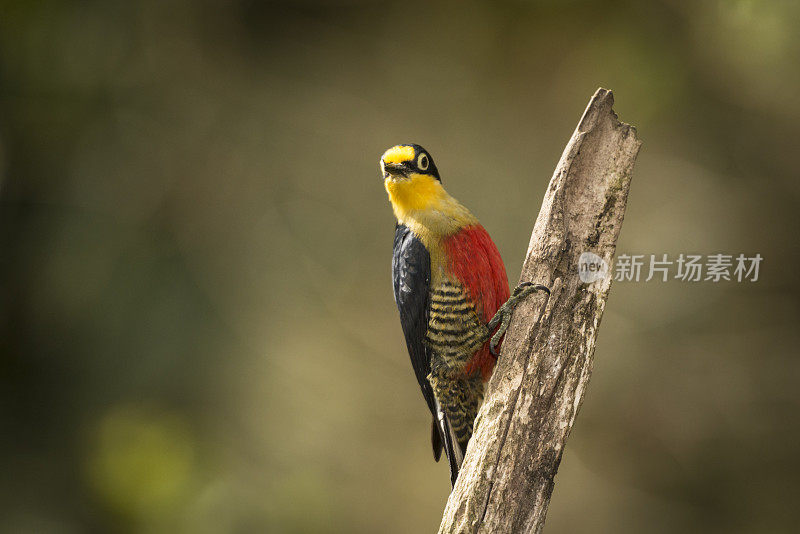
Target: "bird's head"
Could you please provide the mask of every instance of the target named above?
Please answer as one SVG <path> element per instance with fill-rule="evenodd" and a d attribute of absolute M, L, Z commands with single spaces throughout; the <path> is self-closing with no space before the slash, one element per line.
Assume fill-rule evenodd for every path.
<path fill-rule="evenodd" d="M 380 167 L 385 187 L 397 215 L 403 212 L 425 209 L 445 194 L 441 184 L 441 180 L 435 164 L 429 153 L 421 146 L 414 144 L 395 145 L 386 151 L 381 158 Z"/>
<path fill-rule="evenodd" d="M 417 175 L 441 181 L 438 171 L 429 153 L 421 145 L 411 144 L 395 145 L 386 151 L 381 158 L 380 163 L 382 173 L 384 180 L 404 181 L 413 180 Z"/>

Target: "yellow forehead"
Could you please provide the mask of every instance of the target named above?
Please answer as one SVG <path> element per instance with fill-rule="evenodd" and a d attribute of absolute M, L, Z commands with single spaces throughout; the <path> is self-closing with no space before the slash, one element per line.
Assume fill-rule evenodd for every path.
<path fill-rule="evenodd" d="M 414 148 L 411 146 L 398 145 L 391 148 L 386 151 L 381 158 L 384 163 L 401 163 L 413 160 L 415 153 Z"/>

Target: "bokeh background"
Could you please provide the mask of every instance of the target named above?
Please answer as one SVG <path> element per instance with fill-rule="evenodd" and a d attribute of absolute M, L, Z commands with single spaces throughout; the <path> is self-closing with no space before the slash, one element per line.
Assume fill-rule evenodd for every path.
<path fill-rule="evenodd" d="M 620 118 L 635 125 L 644 144 L 637 163 L 618 253 L 760 253 L 764 258 L 758 283 L 618 282 L 612 289 L 597 345 L 594 375 L 560 468 L 546 532 L 795 532 L 800 494 L 800 363 L 798 326 L 800 77 L 800 5 L 795 0 L 403 2 L 308 0 L 299 2 L 213 1 L 0 1 L 0 243 L 0 354 L 0 531 L 12 533 L 135 532 L 430 532 L 437 528 L 449 488 L 446 466 L 431 461 L 428 416 L 410 369 L 391 291 L 390 258 L 394 222 L 378 173 L 377 160 L 385 148 L 400 142 L 419 142 L 433 153 L 448 190 L 478 214 L 503 253 L 512 285 L 516 283 L 534 219 L 553 169 L 589 98 L 599 85 L 614 89 Z"/>

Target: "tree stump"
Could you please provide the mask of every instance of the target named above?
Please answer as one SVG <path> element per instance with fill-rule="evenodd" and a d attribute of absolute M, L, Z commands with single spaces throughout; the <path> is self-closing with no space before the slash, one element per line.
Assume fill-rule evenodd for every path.
<path fill-rule="evenodd" d="M 456 484 L 448 500 L 439 533 L 496 533 L 541 532 L 562 454 L 591 375 L 597 333 L 611 284 L 612 272 L 588 283 L 581 280 L 578 269 L 580 255 L 590 251 L 611 265 L 626 206 L 634 162 L 641 144 L 634 128 L 619 121 L 612 108 L 613 94 L 602 87 L 593 95 L 554 172 L 535 223 L 520 280 L 549 285 L 552 295 L 531 294 L 515 311 L 481 409 L 475 423 L 475 429 Z"/>

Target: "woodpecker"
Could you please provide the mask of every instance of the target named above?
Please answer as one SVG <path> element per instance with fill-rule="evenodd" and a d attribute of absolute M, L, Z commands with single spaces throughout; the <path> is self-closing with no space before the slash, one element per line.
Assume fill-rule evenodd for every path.
<path fill-rule="evenodd" d="M 429 152 L 417 144 L 403 144 L 388 149 L 380 159 L 381 173 L 397 223 L 395 231 L 392 266 L 394 296 L 412 365 L 424 398 L 432 415 L 431 436 L 434 459 L 438 462 L 444 449 L 449 462 L 451 482 L 454 486 L 472 432 L 474 421 L 483 398 L 484 384 L 490 377 L 496 361 L 497 347 L 508 324 L 513 308 L 520 299 L 534 291 L 550 291 L 544 286 L 528 283 L 519 286 L 511 299 L 505 268 L 498 250 L 487 232 L 471 212 L 445 191 L 437 168 Z"/>

